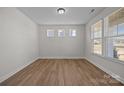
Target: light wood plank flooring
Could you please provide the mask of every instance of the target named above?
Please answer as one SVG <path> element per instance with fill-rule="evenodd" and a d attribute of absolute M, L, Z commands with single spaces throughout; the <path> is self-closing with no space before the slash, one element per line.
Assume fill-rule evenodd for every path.
<path fill-rule="evenodd" d="M 15 85 L 13 86 L 22 85 L 28 86 L 26 85 L 34 85 L 51 86 L 59 86 L 59 85 L 63 86 L 63 85 L 67 86 L 71 86 L 94 85 L 118 85 L 116 86 L 123 85 L 121 83 L 114 79 L 104 72 L 92 64 L 87 61 L 83 59 L 48 59 L 44 59 L 42 60 L 38 60 L 33 63 L 25 68 L 8 79 L 0 84 L 1 85 Z"/>

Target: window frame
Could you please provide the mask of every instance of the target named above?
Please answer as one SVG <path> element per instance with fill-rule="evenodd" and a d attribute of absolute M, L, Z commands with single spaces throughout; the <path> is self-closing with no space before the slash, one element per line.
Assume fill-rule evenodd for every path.
<path fill-rule="evenodd" d="M 89 39 L 91 40 L 91 52 L 93 55 L 102 56 L 103 56 L 104 53 L 103 48 L 103 42 L 102 44 L 103 40 L 103 29 L 104 31 L 103 27 L 104 21 L 103 19 L 100 19 L 96 21 L 92 24 L 90 29 L 91 29 L 90 33 L 90 37 L 93 37 Z M 100 20 L 102 23 L 102 27 L 101 31 L 102 29 L 101 36 L 101 37 L 94 38 L 93 27 L 93 26 L 99 22 Z M 94 43 L 93 45 L 94 41 L 95 40 L 99 40 L 97 39 L 101 39 L 101 54 L 95 53 L 94 52 Z"/>
<path fill-rule="evenodd" d="M 65 37 L 65 29 L 58 29 L 57 32 L 57 36 L 60 38 Z M 64 34 L 62 37 L 59 33 L 61 32 L 58 31 L 62 31 Z"/>
<path fill-rule="evenodd" d="M 106 46 L 104 50 L 105 50 L 105 56 L 103 56 L 109 59 L 115 60 L 119 62 L 123 62 L 124 64 L 124 60 L 121 60 L 117 58 L 111 57 L 108 56 L 108 47 L 107 49 L 108 45 L 108 39 L 111 38 L 116 38 L 124 36 L 124 32 L 123 34 L 119 34 L 118 31 L 118 23 L 117 26 L 117 34 L 115 35 L 109 35 L 111 36 L 107 35 L 108 28 L 110 28 L 105 25 L 104 24 L 104 28 L 105 28 L 107 29 L 102 32 L 104 32 L 104 36 L 103 37 L 105 41 L 106 42 L 104 42 Z M 121 8 L 119 9 L 118 9 L 105 17 L 104 18 L 104 22 L 106 22 L 106 18 L 110 18 L 108 17 L 111 16 L 116 13 L 120 11 L 122 8 Z M 123 25 L 124 23 L 124 22 L 122 23 Z M 108 20 L 107 19 L 107 21 L 108 21 Z"/>
<path fill-rule="evenodd" d="M 69 37 L 77 37 L 77 29 L 69 29 Z M 75 34 L 76 32 L 75 36 L 71 35 L 73 34 L 73 30 L 75 30 Z"/>
<path fill-rule="evenodd" d="M 102 18 L 101 18 L 93 23 L 93 24 L 91 24 L 90 29 L 90 34 L 91 48 L 91 54 L 102 58 L 106 60 L 110 60 L 112 62 L 121 63 L 119 64 L 124 64 L 124 61 L 116 58 L 108 57 L 107 54 L 108 56 L 107 51 L 107 38 L 110 38 L 110 37 L 104 35 L 106 34 L 105 31 L 106 33 L 105 19 L 105 18 L 110 16 L 115 13 L 119 11 L 121 8 L 120 8 L 118 9 L 113 12 L 112 12 L 106 16 Z M 92 45 L 93 41 L 92 43 L 92 37 L 91 39 L 92 35 L 91 36 L 92 32 L 92 25 L 95 23 L 99 21 L 100 20 L 102 20 L 102 55 L 97 54 L 93 52 L 93 43 Z M 124 34 L 119 35 L 117 32 L 117 36 L 111 36 L 112 39 L 112 37 L 119 37 L 124 36 Z"/>
<path fill-rule="evenodd" d="M 55 30 L 53 29 L 48 29 L 47 28 L 46 33 L 47 38 L 51 38 L 55 37 Z M 49 32 L 53 32 L 53 35 L 49 36 L 49 34 L 48 36 Z"/>

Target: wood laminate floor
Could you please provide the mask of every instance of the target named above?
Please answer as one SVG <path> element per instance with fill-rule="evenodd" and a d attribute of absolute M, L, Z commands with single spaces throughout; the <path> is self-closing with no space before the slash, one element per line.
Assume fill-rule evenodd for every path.
<path fill-rule="evenodd" d="M 76 59 L 70 60 L 72 59 L 46 59 L 42 60 L 38 60 L 33 63 L 25 68 L 8 79 L 1 83 L 1 85 L 27 85 L 40 85 L 47 86 L 56 86 L 61 85 L 61 86 L 65 85 L 72 86 L 91 85 L 124 85 L 119 82 L 111 77 L 107 74 L 92 64 L 87 61 L 83 59 Z"/>

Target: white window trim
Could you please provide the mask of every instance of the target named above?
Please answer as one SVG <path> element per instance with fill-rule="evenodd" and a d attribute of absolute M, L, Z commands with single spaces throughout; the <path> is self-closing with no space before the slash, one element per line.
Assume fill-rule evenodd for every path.
<path fill-rule="evenodd" d="M 58 29 L 57 34 L 57 36 L 61 38 L 64 37 L 65 37 L 65 29 Z M 63 36 L 59 35 L 59 32 L 60 30 L 63 31 L 64 35 Z"/>
<path fill-rule="evenodd" d="M 100 19 L 96 21 L 91 25 L 90 32 L 90 37 L 91 37 L 92 32 L 91 34 L 92 30 L 92 25 L 93 27 L 96 23 L 97 25 L 97 22 L 102 21 L 102 32 L 101 39 L 100 37 L 94 38 L 94 34 L 93 33 L 93 38 L 90 38 L 91 41 L 91 54 L 99 56 L 103 56 L 103 31 L 104 29 L 103 28 L 104 24 L 103 26 L 104 22 L 103 19 Z M 102 40 L 102 53 L 100 54 L 94 53 L 93 49 L 94 49 L 93 41 L 96 39 L 100 39 Z"/>
<path fill-rule="evenodd" d="M 116 59 L 117 58 L 113 58 L 100 55 L 92 53 L 91 54 L 97 57 L 100 57 L 105 60 L 117 63 L 123 64 L 124 66 L 124 61 Z"/>
<path fill-rule="evenodd" d="M 69 37 L 75 37 L 77 36 L 77 29 L 70 29 L 69 30 Z M 73 31 L 74 30 L 75 30 L 76 35 L 74 36 L 72 35 Z"/>
<path fill-rule="evenodd" d="M 52 29 L 47 29 L 46 32 L 48 38 L 52 38 L 55 37 L 55 31 Z M 54 35 L 52 36 L 48 36 L 48 32 L 50 32 L 50 31 L 54 33 Z"/>
<path fill-rule="evenodd" d="M 117 34 L 117 36 L 105 36 L 105 31 L 106 29 L 105 29 L 104 19 L 105 17 L 96 21 L 90 26 L 90 41 L 91 41 L 91 49 L 90 50 L 91 50 L 91 54 L 98 57 L 100 57 L 106 60 L 111 61 L 111 62 L 119 63 L 124 65 L 124 61 L 117 59 L 117 58 L 112 58 L 112 57 L 109 57 L 107 56 L 107 48 L 106 48 L 106 38 L 121 37 L 121 36 L 124 36 L 124 34 L 119 35 Z M 93 52 L 93 44 L 92 44 L 93 42 L 92 42 L 94 40 L 94 38 L 91 38 L 91 31 L 92 31 L 92 27 L 97 22 L 101 20 L 102 20 L 103 26 L 102 26 L 102 55 L 99 54 L 97 54 Z M 116 10 L 116 11 L 111 13 L 111 14 L 108 15 L 106 17 L 109 16 L 119 11 L 121 8 Z M 94 34 L 93 35 L 94 35 Z M 93 37 L 94 37 L 94 36 Z"/>

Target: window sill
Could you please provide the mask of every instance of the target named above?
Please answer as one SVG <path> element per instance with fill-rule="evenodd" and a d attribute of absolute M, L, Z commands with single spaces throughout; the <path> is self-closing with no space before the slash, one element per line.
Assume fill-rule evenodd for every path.
<path fill-rule="evenodd" d="M 112 62 L 119 63 L 124 65 L 124 61 L 119 60 L 115 58 L 107 57 L 105 57 L 101 55 L 92 53 L 92 55 L 99 57 L 100 57 L 105 60 L 111 61 Z"/>

